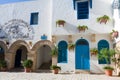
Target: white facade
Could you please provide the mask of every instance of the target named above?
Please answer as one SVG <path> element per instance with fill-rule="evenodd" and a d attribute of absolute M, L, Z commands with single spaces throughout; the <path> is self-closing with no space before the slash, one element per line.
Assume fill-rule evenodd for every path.
<path fill-rule="evenodd" d="M 74 44 L 80 39 L 84 39 L 88 41 L 89 45 L 89 49 L 93 48 L 98 47 L 98 42 L 101 40 L 107 40 L 109 44 L 110 49 L 111 48 L 113 47 L 113 43 L 110 38 L 110 33 L 114 27 L 114 24 L 112 10 L 112 4 L 113 0 L 92 0 L 92 8 L 89 8 L 89 19 L 77 19 L 77 12 L 76 8 L 74 11 L 73 0 L 37 0 L 33 1 L 29 1 L 17 3 L 15 3 L 0 5 L 0 15 L 1 17 L 0 22 L 1 26 L 5 26 L 6 24 L 4 23 L 10 23 L 7 21 L 10 21 L 14 19 L 22 20 L 26 22 L 28 24 L 30 24 L 30 14 L 36 12 L 40 13 L 39 14 L 38 23 L 37 25 L 29 25 L 30 28 L 31 26 L 34 32 L 33 35 L 34 36 L 33 39 L 29 40 L 25 40 L 26 42 L 31 41 L 33 42 L 33 45 L 37 43 L 36 42 L 41 40 L 40 38 L 43 34 L 47 35 L 48 38 L 46 39 L 52 41 L 52 36 L 54 35 L 56 39 L 55 38 L 56 43 L 54 44 L 58 45 L 59 42 L 63 40 L 67 42 L 68 45 L 69 43 L 69 35 L 72 35 L 72 41 Z M 61 72 L 73 72 L 76 70 L 75 67 L 75 51 L 76 50 L 72 51 L 67 50 L 68 53 L 67 54 L 68 59 L 67 63 L 58 63 L 58 65 L 60 65 L 62 69 Z M 90 52 L 89 54 L 90 58 L 90 71 L 94 73 L 102 73 L 103 71 L 102 66 L 104 65 L 99 65 L 97 56 L 90 56 Z M 108 15 L 110 17 L 110 21 L 105 24 L 103 23 L 101 24 L 96 21 L 97 18 L 104 15 Z M 87 25 L 89 29 L 84 32 L 80 32 L 77 30 L 77 26 L 80 25 Z M 36 63 L 37 68 L 43 63 L 39 62 L 41 61 L 43 57 L 38 57 L 39 56 L 41 56 L 41 54 L 38 54 L 39 52 L 43 52 L 38 50 L 37 51 L 37 61 Z M 65 27 L 57 27 L 56 25 L 56 21 L 58 20 L 65 20 L 66 22 L 64 26 Z M 95 41 L 93 42 L 91 41 L 92 35 L 92 34 L 95 34 Z M 17 39 L 12 39 L 10 44 L 14 43 L 13 42 L 19 40 Z M 77 1 L 75 4 L 77 5 Z M 117 20 L 115 19 L 115 21 L 119 21 Z M 50 58 L 49 54 L 48 57 Z"/>

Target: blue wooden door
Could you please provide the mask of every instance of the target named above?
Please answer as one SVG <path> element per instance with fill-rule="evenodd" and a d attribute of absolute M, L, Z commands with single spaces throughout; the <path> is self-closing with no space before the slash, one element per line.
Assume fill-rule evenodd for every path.
<path fill-rule="evenodd" d="M 89 46 L 87 42 L 87 41 L 82 39 L 82 40 L 76 43 L 76 49 L 75 62 L 76 69 L 89 70 L 90 69 L 89 58 L 90 60 L 89 55 Z"/>
<path fill-rule="evenodd" d="M 60 41 L 58 45 L 58 63 L 67 63 L 67 45 L 66 41 Z"/>
<path fill-rule="evenodd" d="M 98 51 L 100 55 L 100 50 L 103 48 L 108 48 L 109 50 L 109 43 L 105 40 L 100 40 L 98 43 Z M 103 60 L 98 60 L 98 63 L 101 64 L 106 64 L 106 62 L 103 58 Z M 109 60 L 109 62 L 110 62 L 110 61 Z"/>

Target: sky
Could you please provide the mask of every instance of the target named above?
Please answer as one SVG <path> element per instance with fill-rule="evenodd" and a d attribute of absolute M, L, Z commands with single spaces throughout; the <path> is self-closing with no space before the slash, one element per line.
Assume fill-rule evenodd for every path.
<path fill-rule="evenodd" d="M 0 4 L 4 4 L 11 3 L 19 2 L 28 1 L 33 1 L 31 0 L 0 0 Z"/>

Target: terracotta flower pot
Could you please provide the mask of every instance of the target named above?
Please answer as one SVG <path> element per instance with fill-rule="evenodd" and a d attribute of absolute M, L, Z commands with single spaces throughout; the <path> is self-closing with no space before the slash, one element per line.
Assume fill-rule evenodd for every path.
<path fill-rule="evenodd" d="M 25 70 L 24 68 L 25 72 L 31 72 L 32 71 L 31 68 L 25 68 Z"/>
<path fill-rule="evenodd" d="M 54 70 L 54 74 L 58 74 L 59 70 L 60 69 L 54 69 L 53 72 Z"/>
<path fill-rule="evenodd" d="M 105 70 L 105 74 L 109 76 L 112 76 L 112 71 L 114 70 Z"/>

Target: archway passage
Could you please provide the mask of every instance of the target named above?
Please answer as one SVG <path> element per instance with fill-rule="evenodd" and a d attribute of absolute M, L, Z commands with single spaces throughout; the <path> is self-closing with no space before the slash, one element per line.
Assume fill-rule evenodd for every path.
<path fill-rule="evenodd" d="M 90 70 L 90 67 L 89 58 L 90 60 L 89 55 L 89 46 L 88 42 L 84 39 L 81 39 L 77 41 L 76 44 L 76 48 L 75 61 L 75 68 L 77 69 L 86 70 Z"/>
<path fill-rule="evenodd" d="M 4 60 L 5 57 L 4 52 L 5 52 L 3 48 L 0 46 L 0 60 Z"/>
<path fill-rule="evenodd" d="M 47 45 L 45 45 L 41 46 L 39 49 L 38 47 L 37 54 L 37 69 L 44 70 L 50 70 L 50 67 L 52 63 L 52 57 L 50 53 L 51 52 L 51 48 Z"/>
<path fill-rule="evenodd" d="M 23 67 L 22 64 L 23 61 L 27 59 L 27 54 L 28 52 L 26 47 L 25 46 L 21 46 L 16 50 L 15 59 L 14 68 L 19 68 Z"/>

